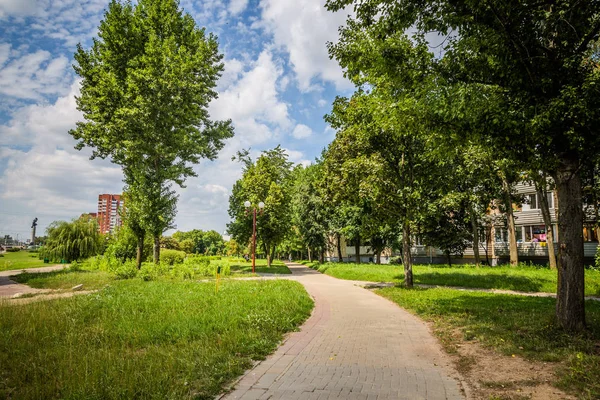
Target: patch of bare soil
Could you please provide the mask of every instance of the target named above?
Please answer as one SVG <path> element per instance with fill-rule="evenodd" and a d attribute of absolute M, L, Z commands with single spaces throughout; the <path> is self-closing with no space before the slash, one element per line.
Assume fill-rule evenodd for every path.
<path fill-rule="evenodd" d="M 486 348 L 475 340 L 465 341 L 460 333 L 456 331 L 455 335 L 456 343 L 456 353 L 452 352 L 450 356 L 467 384 L 469 389 L 469 397 L 474 399 L 497 400 L 548 400 L 577 399 L 570 395 L 551 385 L 558 379 L 554 373 L 557 363 L 550 363 L 526 360 L 518 356 L 505 356 Z"/>

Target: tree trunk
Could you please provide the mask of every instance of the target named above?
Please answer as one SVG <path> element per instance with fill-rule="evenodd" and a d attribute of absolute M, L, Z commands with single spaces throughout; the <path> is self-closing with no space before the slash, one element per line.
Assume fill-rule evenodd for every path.
<path fill-rule="evenodd" d="M 153 255 L 153 259 L 155 264 L 159 264 L 160 262 L 160 236 L 154 236 Z"/>
<path fill-rule="evenodd" d="M 472 203 L 471 205 L 470 203 L 469 208 L 471 223 L 473 238 L 473 249 L 475 261 L 476 266 L 479 266 L 481 262 L 480 258 L 479 247 L 479 236 L 477 216 L 474 208 Z"/>
<path fill-rule="evenodd" d="M 325 254 L 324 250 L 321 250 L 320 252 L 319 261 L 322 265 L 324 262 L 324 252 Z"/>
<path fill-rule="evenodd" d="M 338 262 L 343 262 L 343 260 L 341 248 L 341 234 L 339 233 L 337 233 L 337 248 L 338 258 Z"/>
<path fill-rule="evenodd" d="M 559 208 L 558 220 L 559 236 L 558 281 L 556 315 L 559 325 L 569 331 L 582 331 L 585 327 L 584 278 L 583 220 L 582 195 L 582 185 L 578 170 L 578 159 L 564 157 L 561 161 L 554 177 L 557 189 Z"/>
<path fill-rule="evenodd" d="M 142 235 L 143 236 L 137 238 L 137 243 L 136 262 L 136 266 L 138 270 L 141 269 L 142 260 L 144 243 L 144 236 Z"/>
<path fill-rule="evenodd" d="M 309 262 L 312 262 L 312 254 L 310 248 L 311 247 L 307 247 L 308 257 Z"/>
<path fill-rule="evenodd" d="M 413 285 L 412 260 L 411 255 L 411 245 L 410 230 L 410 226 L 408 221 L 404 221 L 403 226 L 403 253 L 404 275 L 404 285 L 412 289 Z"/>
<path fill-rule="evenodd" d="M 277 244 L 276 246 L 275 244 L 272 248 L 271 253 L 271 261 L 275 259 L 276 255 Z"/>
<path fill-rule="evenodd" d="M 377 251 L 376 249 L 376 264 L 381 264 L 381 253 L 382 251 L 378 249 Z"/>
<path fill-rule="evenodd" d="M 548 195 L 546 179 L 545 173 L 542 176 L 542 182 L 535 181 L 537 195 L 541 206 L 541 210 L 546 230 L 546 234 L 547 238 L 546 242 L 548 250 L 550 268 L 556 271 L 557 267 L 554 244 L 554 238 L 552 226 L 551 217 L 547 195 Z"/>
<path fill-rule="evenodd" d="M 502 184 L 503 186 L 507 211 L 508 233 L 510 256 L 510 265 L 514 266 L 518 265 L 518 250 L 516 241 L 515 228 L 515 222 L 513 210 L 512 205 L 512 198 L 510 189 L 510 185 L 504 176 L 502 176 Z"/>
<path fill-rule="evenodd" d="M 451 255 L 449 251 L 446 251 L 445 253 L 447 258 L 448 264 L 449 267 L 453 266 L 452 265 Z"/>
<path fill-rule="evenodd" d="M 360 237 L 357 237 L 356 240 L 355 245 L 356 259 L 356 263 L 359 264 L 360 264 Z"/>

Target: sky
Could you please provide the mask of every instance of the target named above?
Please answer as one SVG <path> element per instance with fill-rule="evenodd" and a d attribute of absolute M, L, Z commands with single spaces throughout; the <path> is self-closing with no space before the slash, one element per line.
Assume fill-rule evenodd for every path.
<path fill-rule="evenodd" d="M 347 19 L 347 12 L 331 13 L 324 9 L 324 0 L 181 0 L 180 5 L 197 23 L 218 36 L 221 51 L 224 55 L 225 70 L 218 84 L 219 97 L 210 104 L 209 111 L 214 120 L 232 119 L 236 135 L 228 141 L 216 161 L 202 160 L 194 169 L 199 176 L 186 180 L 186 188 L 179 190 L 178 212 L 175 222 L 177 230 L 210 229 L 223 233 L 229 220 L 227 210 L 232 186 L 242 173 L 242 164 L 231 159 L 240 149 L 250 149 L 253 157 L 280 144 L 288 152 L 291 162 L 307 164 L 312 162 L 333 139 L 336 133 L 323 121 L 336 95 L 350 95 L 353 86 L 343 76 L 341 68 L 327 56 L 326 42 L 338 40 L 338 28 Z M 98 193 L 121 193 L 123 186 L 121 168 L 107 160 L 90 160 L 90 149 L 74 150 L 75 140 L 67 133 L 83 117 L 74 104 L 80 83 L 72 68 L 73 54 L 78 43 L 89 49 L 109 0 L 0 0 L 0 236 L 29 237 L 32 218 L 38 217 L 38 236 L 52 221 L 73 219 L 84 213 L 97 211 Z"/>

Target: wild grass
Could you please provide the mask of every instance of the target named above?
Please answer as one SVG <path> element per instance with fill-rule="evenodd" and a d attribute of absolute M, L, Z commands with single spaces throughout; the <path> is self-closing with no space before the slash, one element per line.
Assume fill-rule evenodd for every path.
<path fill-rule="evenodd" d="M 11 279 L 19 283 L 22 283 L 34 288 L 47 289 L 69 289 L 79 284 L 83 284 L 85 290 L 92 290 L 101 288 L 108 284 L 112 283 L 116 279 L 115 275 L 106 271 L 96 270 L 88 270 L 84 269 L 72 272 L 69 268 L 64 270 L 39 273 L 32 273 L 26 272 L 12 277 Z"/>
<path fill-rule="evenodd" d="M 36 268 L 40 267 L 49 266 L 49 264 L 44 264 L 43 260 L 39 260 L 38 253 L 31 253 L 25 250 L 15 252 L 7 252 L 2 254 L 2 257 L 0 257 L 0 271 L 13 270 L 18 270 L 30 268 Z"/>
<path fill-rule="evenodd" d="M 517 267 L 503 266 L 494 267 L 467 265 L 449 267 L 445 265 L 415 265 L 413 269 L 414 283 L 433 285 L 493 289 L 500 289 L 530 292 L 541 292 L 556 293 L 557 271 L 546 268 L 538 268 L 531 266 L 521 266 Z M 340 279 L 380 282 L 402 282 L 405 276 L 402 265 L 381 264 L 326 263 L 311 266 L 321 272 Z M 585 270 L 585 293 L 589 296 L 600 296 L 600 271 L 594 270 Z"/>
<path fill-rule="evenodd" d="M 261 359 L 274 350 L 284 333 L 293 330 L 308 317 L 313 303 L 300 284 L 289 281 L 223 281 L 217 294 L 214 283 L 164 280 L 145 282 L 139 279 L 115 281 L 95 294 L 35 303 L 21 306 L 0 305 L 0 397 L 26 399 L 55 398 L 118 399 L 129 398 L 162 399 L 212 398 L 221 391 L 222 387 L 251 366 L 253 360 Z"/>
<path fill-rule="evenodd" d="M 291 272 L 287 266 L 280 260 L 273 260 L 271 267 L 267 267 L 267 261 L 264 259 L 256 259 L 256 273 L 286 274 L 291 274 Z M 230 262 L 231 268 L 232 273 L 252 273 L 252 262 L 251 260 L 247 262 L 243 259 L 234 258 L 230 258 Z"/>
<path fill-rule="evenodd" d="M 600 360 L 597 344 L 600 339 L 600 303 L 593 301 L 586 301 L 587 332 L 577 335 L 571 335 L 557 328 L 554 318 L 555 300 L 550 298 L 531 297 L 460 291 L 444 288 L 420 289 L 407 289 L 395 287 L 377 290 L 376 292 L 428 321 L 433 322 L 436 332 L 447 349 L 451 351 L 457 342 L 452 333 L 456 328 L 462 332 L 463 340 L 476 340 L 506 355 L 518 355 L 529 359 L 550 362 L 564 361 L 556 366 L 560 378 L 557 385 L 567 390 L 578 392 L 582 399 L 600 398 Z"/>

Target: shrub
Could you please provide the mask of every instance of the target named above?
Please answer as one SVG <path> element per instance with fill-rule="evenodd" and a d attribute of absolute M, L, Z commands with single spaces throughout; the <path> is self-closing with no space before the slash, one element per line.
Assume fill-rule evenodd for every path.
<path fill-rule="evenodd" d="M 21 248 L 19 247 L 10 247 L 12 248 L 8 248 L 7 247 L 6 252 L 17 252 L 21 251 Z"/>
<path fill-rule="evenodd" d="M 135 261 L 129 260 L 114 269 L 114 273 L 117 279 L 130 279 L 136 276 L 138 272 Z"/>
<path fill-rule="evenodd" d="M 76 272 L 81 270 L 81 263 L 76 262 L 78 261 L 74 261 L 70 264 L 69 269 L 69 271 L 72 272 Z"/>
<path fill-rule="evenodd" d="M 166 263 L 161 263 L 157 265 L 151 262 L 146 262 L 148 263 L 143 263 L 139 272 L 138 275 L 142 280 L 146 281 L 150 281 L 155 280 L 159 277 L 165 275 L 169 272 L 169 267 Z"/>
<path fill-rule="evenodd" d="M 229 261 L 223 260 L 219 260 L 213 264 L 216 271 L 216 268 L 220 267 L 222 271 L 219 273 L 223 276 L 227 276 L 231 274 L 230 265 Z"/>
<path fill-rule="evenodd" d="M 163 249 L 165 250 L 162 250 L 160 255 L 161 259 L 161 262 L 163 262 L 169 265 L 172 265 L 179 264 L 183 263 L 186 256 L 185 252 L 176 250 Z"/>
<path fill-rule="evenodd" d="M 600 269 L 600 247 L 599 245 L 596 251 L 595 262 L 595 267 L 598 269 Z"/>

